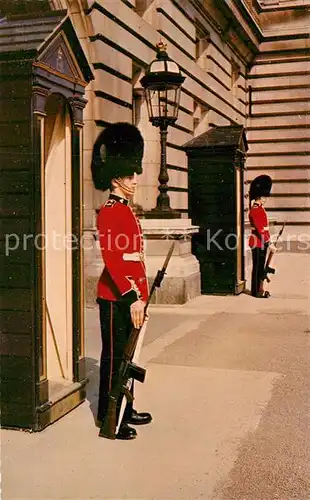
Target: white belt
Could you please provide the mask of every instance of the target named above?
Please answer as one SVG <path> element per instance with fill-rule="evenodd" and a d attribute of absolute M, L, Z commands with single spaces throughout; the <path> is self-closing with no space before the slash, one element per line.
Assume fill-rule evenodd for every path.
<path fill-rule="evenodd" d="M 126 261 L 130 261 L 137 262 L 144 261 L 144 256 L 143 252 L 137 252 L 133 253 L 124 253 L 123 256 L 123 260 Z"/>

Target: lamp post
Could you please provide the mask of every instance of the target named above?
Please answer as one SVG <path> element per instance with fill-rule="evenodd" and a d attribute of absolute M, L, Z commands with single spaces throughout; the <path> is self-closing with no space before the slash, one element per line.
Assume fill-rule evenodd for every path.
<path fill-rule="evenodd" d="M 149 119 L 153 126 L 159 127 L 160 131 L 161 156 L 160 167 L 160 172 L 158 178 L 159 184 L 158 188 L 159 192 L 156 207 L 144 215 L 156 218 L 173 218 L 180 217 L 179 213 L 171 209 L 169 195 L 167 194 L 169 177 L 167 171 L 166 156 L 167 132 L 168 126 L 176 122 L 178 115 L 181 90 L 181 86 L 185 79 L 181 74 L 178 64 L 169 58 L 165 46 L 162 41 L 156 45 L 157 51 L 157 55 L 156 59 L 152 61 L 146 71 L 145 76 L 140 80 L 144 90 L 148 111 Z"/>

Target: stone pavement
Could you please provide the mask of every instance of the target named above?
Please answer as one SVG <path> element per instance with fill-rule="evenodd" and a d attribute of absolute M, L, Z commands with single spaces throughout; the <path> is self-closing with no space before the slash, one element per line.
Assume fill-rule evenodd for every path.
<path fill-rule="evenodd" d="M 202 296 L 183 306 L 153 306 L 143 353 L 143 361 L 147 366 L 146 384 L 136 384 L 136 408 L 153 412 L 154 420 L 149 426 L 137 428 L 139 436 L 135 441 L 127 442 L 105 440 L 97 437 L 98 429 L 93 425 L 96 406 L 100 346 L 97 309 L 87 309 L 87 358 L 89 378 L 88 400 L 77 409 L 41 433 L 32 434 L 14 431 L 2 431 L 3 500 L 57 499 L 88 500 L 92 499 L 169 500 L 310 500 L 310 411 L 309 378 L 310 328 L 309 315 L 310 277 L 309 254 L 285 254 L 277 255 L 277 274 L 270 286 L 272 298 L 268 300 L 256 299 L 244 294 L 237 296 Z"/>

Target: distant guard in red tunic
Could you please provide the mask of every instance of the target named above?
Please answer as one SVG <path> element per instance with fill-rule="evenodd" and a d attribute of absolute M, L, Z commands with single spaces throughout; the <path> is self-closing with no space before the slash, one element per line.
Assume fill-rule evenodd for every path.
<path fill-rule="evenodd" d="M 99 305 L 102 342 L 98 412 L 98 422 L 103 423 L 108 407 L 108 395 L 119 369 L 125 347 L 133 325 L 136 329 L 142 326 L 145 306 L 149 293 L 144 259 L 143 236 L 139 221 L 128 203 L 133 196 L 137 185 L 137 175 L 142 174 L 142 162 L 144 143 L 140 132 L 134 125 L 127 123 L 115 123 L 106 127 L 99 136 L 94 146 L 92 162 L 92 176 L 96 189 L 110 190 L 109 198 L 99 211 L 97 219 L 97 226 L 104 267 L 98 282 L 97 293 L 97 301 Z M 149 413 L 139 413 L 132 408 L 132 403 L 128 403 L 117 437 L 119 439 L 132 439 L 136 437 L 136 430 L 127 424 L 148 424 L 153 419 Z M 119 410 L 121 404 L 121 397 L 117 409 Z"/>
<path fill-rule="evenodd" d="M 251 294 L 255 297 L 266 298 L 270 296 L 269 292 L 265 291 L 263 288 L 265 263 L 267 250 L 268 248 L 272 251 L 276 251 L 276 249 L 270 240 L 269 224 L 267 214 L 264 206 L 266 199 L 270 194 L 272 185 L 272 181 L 270 177 L 266 175 L 262 175 L 257 177 L 252 181 L 249 194 L 250 202 L 250 207 L 249 218 L 251 226 L 251 233 L 249 239 L 249 245 L 252 251 L 252 269 Z"/>

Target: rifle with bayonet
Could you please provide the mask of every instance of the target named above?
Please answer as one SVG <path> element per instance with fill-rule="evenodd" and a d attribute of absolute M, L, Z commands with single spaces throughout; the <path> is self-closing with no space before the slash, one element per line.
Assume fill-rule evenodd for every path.
<path fill-rule="evenodd" d="M 268 284 L 271 281 L 268 275 L 271 274 L 275 274 L 275 268 L 271 267 L 271 263 L 274 256 L 275 251 L 272 251 L 270 248 L 268 255 L 265 265 L 262 279 L 260 288 L 264 294 L 268 294 L 269 296 L 269 292 L 264 292 L 264 282 L 265 280 Z M 279 232 L 273 245 L 277 248 L 278 241 L 282 234 L 284 230 L 286 223 L 287 222 L 284 222 Z"/>
<path fill-rule="evenodd" d="M 100 435 L 109 439 L 115 439 L 118 420 L 117 409 L 118 398 L 123 394 L 129 402 L 133 402 L 133 397 L 128 386 L 128 381 L 131 379 L 143 383 L 145 379 L 146 370 L 134 363 L 132 360 L 143 325 L 139 328 L 132 328 L 123 356 L 116 380 L 109 394 L 109 401 L 107 413 L 100 431 Z M 145 323 L 147 316 L 147 311 L 153 295 L 156 289 L 160 287 L 166 271 L 175 246 L 175 242 L 173 242 L 170 248 L 162 268 L 158 271 L 151 288 L 147 302 L 144 309 L 144 318 L 143 323 Z"/>

